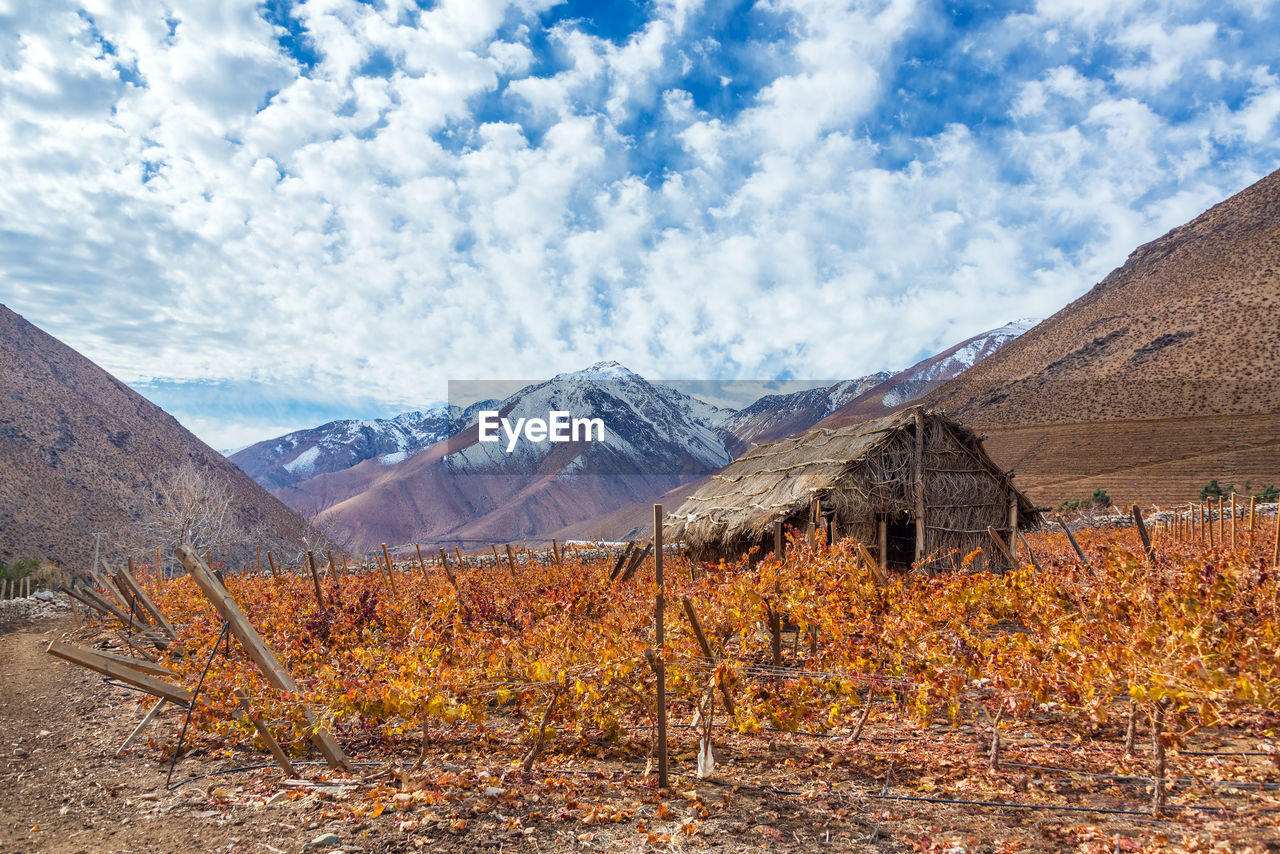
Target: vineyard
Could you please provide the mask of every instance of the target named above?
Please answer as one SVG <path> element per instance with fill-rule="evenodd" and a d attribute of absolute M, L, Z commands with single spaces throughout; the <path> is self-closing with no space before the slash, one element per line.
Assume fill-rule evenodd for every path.
<path fill-rule="evenodd" d="M 274 687 L 190 576 L 165 580 L 141 571 L 138 582 L 177 635 L 147 656 L 195 696 L 189 713 L 133 750 L 175 766 L 173 784 L 204 775 L 252 776 L 258 792 L 274 792 L 281 770 L 266 758 L 264 730 L 288 757 L 291 799 L 310 799 L 330 819 L 381 823 L 407 846 L 500 833 L 521 841 L 547 824 L 568 827 L 579 844 L 635 848 L 733 844 L 723 832 L 755 834 L 741 844 L 801 843 L 816 825 L 826 829 L 824 843 L 895 850 L 1160 850 L 1267 849 L 1280 829 L 1280 573 L 1274 565 L 1276 523 L 1252 516 L 1208 543 L 1202 516 L 1199 532 L 1174 517 L 1156 525 L 1148 551 L 1132 527 L 1077 531 L 1078 548 L 1060 531 L 1026 535 L 1034 562 L 1004 573 L 901 574 L 885 579 L 851 540 L 831 545 L 791 537 L 785 556 L 707 565 L 663 552 L 664 635 L 655 639 L 655 562 L 590 551 L 424 560 L 420 552 L 362 571 L 315 563 L 227 575 L 224 588 L 297 684 L 296 692 Z M 333 769 L 307 751 L 320 730 L 330 734 L 348 755 Z M 789 809 L 817 817 L 784 838 L 773 817 Z M 660 759 L 658 727 L 666 729 L 670 788 L 657 789 Z M 97 623 L 77 630 L 80 642 L 111 635 Z"/>

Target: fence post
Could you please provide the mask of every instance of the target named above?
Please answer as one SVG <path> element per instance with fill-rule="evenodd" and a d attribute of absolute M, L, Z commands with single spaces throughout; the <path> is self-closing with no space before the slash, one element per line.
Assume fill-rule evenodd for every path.
<path fill-rule="evenodd" d="M 668 787 L 667 727 L 665 679 L 665 667 L 662 657 L 664 642 L 664 592 L 662 528 L 664 515 L 662 504 L 654 504 L 655 583 L 655 649 L 658 666 L 656 670 L 657 730 L 657 744 L 659 779 L 659 788 L 664 789 Z"/>

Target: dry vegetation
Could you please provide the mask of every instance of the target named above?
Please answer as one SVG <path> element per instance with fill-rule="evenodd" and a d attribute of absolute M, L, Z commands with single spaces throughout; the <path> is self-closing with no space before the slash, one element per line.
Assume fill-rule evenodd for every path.
<path fill-rule="evenodd" d="M 652 643 L 652 565 L 622 584 L 608 580 L 613 560 L 568 558 L 562 565 L 453 567 L 457 587 L 436 567 L 398 563 L 394 593 L 385 572 L 336 574 L 325 581 L 321 609 L 309 574 L 230 578 L 227 586 L 303 687 L 299 698 L 268 690 L 236 643 L 209 658 L 221 621 L 188 579 L 150 584 L 154 596 L 181 631 L 164 658 L 193 689 L 207 666 L 187 743 L 204 761 L 183 760 L 174 777 L 213 774 L 159 795 L 164 809 L 195 809 L 221 816 L 288 818 L 293 848 L 321 830 L 334 830 L 349 848 L 383 850 L 432 845 L 471 848 L 723 848 L 831 845 L 838 850 L 1149 850 L 1266 849 L 1280 825 L 1280 757 L 1274 740 L 1280 721 L 1280 576 L 1272 564 L 1273 519 L 1252 543 L 1242 523 L 1236 550 L 1209 547 L 1157 531 L 1155 564 L 1146 564 L 1132 529 L 1082 533 L 1088 564 L 1081 564 L 1061 535 L 1032 534 L 1041 571 L 900 578 L 881 588 L 849 548 L 794 548 L 788 560 L 700 568 L 669 559 L 666 661 L 673 787 L 654 791 L 654 677 L 642 654 Z M 300 765 L 311 785 L 287 787 L 235 710 L 235 688 L 245 688 L 286 749 L 305 753 L 308 709 L 333 731 L 356 764 L 347 773 Z M 176 718 L 134 751 L 134 761 L 153 768 L 174 752 Z M 688 595 L 709 635 L 715 660 L 704 657 L 678 602 Z M 699 780 L 697 756 L 706 741 L 715 757 L 714 771 Z M 531 770 L 522 770 L 545 717 L 549 725 Z M 1158 812 L 1152 784 L 1161 751 L 1165 762 Z M 992 768 L 992 725 L 1001 745 Z"/>

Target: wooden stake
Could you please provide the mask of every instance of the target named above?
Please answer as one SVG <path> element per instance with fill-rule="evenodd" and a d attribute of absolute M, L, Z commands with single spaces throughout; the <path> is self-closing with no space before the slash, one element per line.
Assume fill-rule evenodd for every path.
<path fill-rule="evenodd" d="M 203 594 L 211 601 L 219 615 L 228 622 L 231 633 L 238 639 L 252 661 L 256 664 L 268 683 L 278 690 L 294 694 L 298 692 L 297 683 L 240 610 L 235 600 L 190 547 L 181 544 L 174 552 Z M 313 715 L 304 707 L 303 712 L 312 727 L 311 738 L 331 767 L 345 769 L 348 763 L 344 752 L 327 730 L 315 720 Z"/>
<path fill-rule="evenodd" d="M 780 518 L 775 520 L 773 524 L 774 552 L 779 561 L 785 561 L 785 547 L 783 531 L 783 520 Z"/>
<path fill-rule="evenodd" d="M 1138 707 L 1136 702 L 1131 698 L 1129 702 L 1128 717 L 1124 750 L 1124 755 L 1128 757 L 1132 756 L 1135 744 L 1138 714 Z"/>
<path fill-rule="evenodd" d="M 242 688 L 236 688 L 234 693 L 239 703 L 241 710 L 247 719 L 251 722 L 285 775 L 286 779 L 294 779 L 299 777 L 287 756 L 272 735 L 259 715 L 255 714 L 250 707 L 248 695 Z"/>
<path fill-rule="evenodd" d="M 633 542 L 628 542 L 622 553 L 619 556 L 609 577 L 611 582 L 617 579 L 630 556 L 634 547 Z"/>
<path fill-rule="evenodd" d="M 1009 563 L 1012 569 L 1017 569 L 1017 560 L 1006 546 L 1004 541 L 994 527 L 988 526 L 987 530 L 990 537 L 995 544 L 998 550 Z"/>
<path fill-rule="evenodd" d="M 1230 512 L 1231 516 L 1230 533 L 1231 547 L 1233 550 L 1237 547 L 1236 528 L 1236 505 L 1235 494 L 1233 491 L 1230 496 Z"/>
<path fill-rule="evenodd" d="M 1075 543 L 1075 535 L 1071 533 L 1071 529 L 1067 527 L 1065 522 L 1060 519 L 1057 522 L 1057 526 L 1062 529 L 1062 533 L 1066 534 L 1066 538 L 1071 545 L 1075 550 L 1075 556 L 1080 558 L 1080 562 L 1085 566 L 1089 565 L 1088 558 L 1084 558 L 1084 552 L 1079 543 Z"/>
<path fill-rule="evenodd" d="M 307 555 L 311 576 L 313 580 L 314 592 L 318 607 L 322 610 L 325 608 L 325 604 L 322 593 L 314 552 L 309 550 Z"/>
<path fill-rule="evenodd" d="M 442 564 L 442 568 L 448 581 L 455 590 L 455 594 L 459 593 L 457 581 L 455 576 L 449 566 L 447 554 L 442 546 L 439 550 Z"/>
<path fill-rule="evenodd" d="M 681 603 L 693 630 L 704 657 L 708 660 L 713 667 L 718 664 L 718 659 L 714 654 L 697 616 L 692 602 L 688 596 L 681 596 Z M 736 715 L 735 706 L 727 688 L 721 680 L 717 679 L 717 684 L 725 703 L 726 710 L 731 717 Z"/>
<path fill-rule="evenodd" d="M 1256 503 L 1256 496 L 1251 496 L 1249 506 L 1249 544 L 1251 548 L 1254 546 L 1255 538 Z"/>
<path fill-rule="evenodd" d="M 668 788 L 667 719 L 665 668 L 661 659 L 665 642 L 664 631 L 664 586 L 662 541 L 664 516 L 662 504 L 654 504 L 655 583 L 655 645 L 657 662 L 656 677 L 657 747 L 659 772 L 658 783 L 660 789 Z"/>
<path fill-rule="evenodd" d="M 267 556 L 272 578 L 277 577 L 279 573 L 274 561 L 273 557 L 269 549 L 267 552 Z"/>
<path fill-rule="evenodd" d="M 415 543 L 415 547 L 417 556 L 421 571 L 424 577 L 424 580 L 429 577 L 427 568 L 421 550 L 420 544 Z"/>
<path fill-rule="evenodd" d="M 999 727 L 1004 711 L 1003 703 L 998 710 L 992 725 L 992 732 L 989 753 L 989 769 L 994 772 L 999 770 L 999 762 L 1000 742 Z"/>
<path fill-rule="evenodd" d="M 1275 528 L 1274 547 L 1272 562 L 1273 569 L 1280 568 L 1280 503 L 1277 508 Z"/>
<path fill-rule="evenodd" d="M 881 569 L 881 562 L 877 560 L 861 542 L 855 542 L 855 548 L 868 570 L 871 574 L 874 582 L 877 587 L 887 587 L 889 582 L 888 571 Z"/>
<path fill-rule="evenodd" d="M 558 567 L 562 565 L 562 554 L 557 541 L 554 537 L 552 543 L 552 550 L 555 563 Z"/>
<path fill-rule="evenodd" d="M 630 580 L 642 563 L 652 550 L 652 543 L 648 543 L 643 550 L 637 550 L 628 564 L 618 579 L 618 584 L 622 584 Z"/>
<path fill-rule="evenodd" d="M 398 593 L 395 581 L 393 564 L 389 555 L 387 544 L 384 542 L 382 545 L 382 551 L 386 564 L 388 580 L 393 597 L 398 598 Z"/>
<path fill-rule="evenodd" d="M 505 547 L 508 560 L 509 573 L 513 581 L 516 579 L 516 560 L 511 546 L 508 542 Z"/>
<path fill-rule="evenodd" d="M 1148 562 L 1154 565 L 1155 561 L 1155 553 L 1147 530 L 1143 518 L 1142 512 L 1137 504 L 1131 505 L 1131 515 L 1140 537 Z"/>
<path fill-rule="evenodd" d="M 887 518 L 882 517 L 878 520 L 877 527 L 878 549 L 878 563 L 881 570 L 887 577 L 888 565 L 888 557 L 887 550 L 888 546 L 887 527 Z"/>

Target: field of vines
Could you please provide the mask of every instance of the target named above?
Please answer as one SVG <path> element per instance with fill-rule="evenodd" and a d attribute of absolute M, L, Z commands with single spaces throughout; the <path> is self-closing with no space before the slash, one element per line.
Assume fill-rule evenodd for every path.
<path fill-rule="evenodd" d="M 321 607 L 310 573 L 228 575 L 225 586 L 302 687 L 297 697 L 273 692 L 234 641 L 214 648 L 222 622 L 189 578 L 146 581 L 147 589 L 182 635 L 162 659 L 199 693 L 183 749 L 234 763 L 257 751 L 253 727 L 236 713 L 241 688 L 287 750 L 306 760 L 310 718 L 329 729 L 359 766 L 346 778 L 317 764 L 305 766 L 314 779 L 345 779 L 347 788 L 323 808 L 362 821 L 387 813 L 403 833 L 521 832 L 540 823 L 566 823 L 579 841 L 622 839 L 642 849 L 714 843 L 710 828 L 721 826 L 759 843 L 802 841 L 804 831 L 783 833 L 785 823 L 751 815 L 797 809 L 820 816 L 827 843 L 892 850 L 1268 850 L 1280 834 L 1280 573 L 1272 563 L 1274 521 L 1260 519 L 1257 534 L 1242 535 L 1237 548 L 1210 547 L 1160 529 L 1150 560 L 1132 528 L 1080 531 L 1083 563 L 1060 532 L 1031 533 L 1027 538 L 1039 564 L 1000 574 L 895 575 L 881 586 L 850 543 L 789 545 L 787 557 L 704 565 L 665 557 L 665 644 L 654 647 L 654 570 L 652 556 L 625 582 L 610 580 L 613 556 L 566 554 L 562 562 L 468 565 L 395 561 L 394 573 L 320 571 Z M 655 674 L 647 649 L 665 665 L 672 788 L 655 791 Z M 707 656 L 686 613 L 685 598 L 701 624 L 712 655 Z M 167 758 L 175 739 L 155 735 L 151 749 Z"/>

